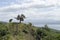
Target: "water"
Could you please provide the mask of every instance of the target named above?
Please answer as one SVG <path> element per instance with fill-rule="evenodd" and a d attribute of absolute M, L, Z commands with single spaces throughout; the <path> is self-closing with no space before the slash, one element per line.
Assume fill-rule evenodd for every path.
<path fill-rule="evenodd" d="M 60 30 L 60 24 L 47 24 L 49 28 L 56 29 L 56 30 Z M 34 25 L 40 27 L 44 27 L 45 24 L 37 24 L 39 25 Z"/>

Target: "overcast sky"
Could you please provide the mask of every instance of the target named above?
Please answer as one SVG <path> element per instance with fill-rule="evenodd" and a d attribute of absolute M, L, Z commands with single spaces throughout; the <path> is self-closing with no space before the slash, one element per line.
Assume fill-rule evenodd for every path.
<path fill-rule="evenodd" d="M 19 14 L 23 14 L 27 17 L 25 21 L 26 22 L 31 22 L 37 24 L 60 24 L 60 0 L 0 0 L 0 21 L 7 21 L 11 18 L 14 19 L 14 17 L 15 17 Z M 17 20 L 12 20 L 15 21 Z"/>

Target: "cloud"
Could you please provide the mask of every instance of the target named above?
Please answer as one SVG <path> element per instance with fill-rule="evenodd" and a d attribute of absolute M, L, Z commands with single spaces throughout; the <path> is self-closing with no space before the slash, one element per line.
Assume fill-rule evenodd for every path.
<path fill-rule="evenodd" d="M 59 0 L 15 0 L 15 2 L 12 1 L 11 5 L 7 5 L 8 6 L 0 7 L 0 16 L 1 18 L 0 19 L 4 21 L 5 20 L 6 21 L 9 20 L 10 18 L 13 18 L 19 14 L 22 14 L 23 13 L 24 15 L 26 15 L 27 18 L 25 19 L 28 20 L 28 21 L 33 22 L 34 21 L 35 22 L 36 20 L 38 20 L 37 22 L 40 20 L 40 22 L 42 22 L 43 23 L 43 21 L 47 20 L 47 23 L 49 23 L 49 20 L 51 20 L 51 24 L 54 19 L 54 23 L 55 21 L 59 21 L 60 20 L 59 17 L 60 17 L 60 14 L 59 13 L 60 13 L 60 7 L 59 6 L 60 6 L 60 1 Z M 1 16 L 2 14 L 3 16 Z M 6 19 L 5 18 L 6 18 Z M 3 19 L 4 19 L 4 20 Z M 42 21 L 41 21 L 42 20 Z M 45 23 L 46 23 L 46 22 Z"/>
<path fill-rule="evenodd" d="M 23 4 L 21 5 L 17 4 L 13 4 L 13 5 L 6 6 L 4 7 L 0 7 L 0 12 L 13 12 L 21 10 L 24 10 L 32 8 L 33 9 L 37 9 L 41 8 L 45 9 L 49 8 L 48 9 L 56 8 L 55 7 L 54 5 L 47 6 L 43 5 L 33 5 L 29 4 L 31 5 L 27 4 Z"/>
<path fill-rule="evenodd" d="M 23 10 L 26 9 L 24 10 L 31 8 L 46 8 L 44 9 L 49 8 L 51 8 L 51 10 L 53 6 L 53 8 L 57 7 L 58 4 L 59 6 L 59 1 L 55 0 L 52 1 L 52 0 L 47 1 L 49 0 L 30 0 L 32 1 L 28 0 L 14 0 L 17 2 L 17 1 L 21 2 L 20 1 L 23 3 L 21 4 L 16 3 L 18 4 L 14 4 L 13 0 L 12 3 L 13 4 L 3 7 L 0 8 L 1 10 L 0 11 L 5 11 L 9 12 L 10 10 L 10 12 L 13 11 Z M 28 3 L 26 2 L 29 1 Z M 9 11 L 7 11 L 7 10 L 8 10 Z"/>

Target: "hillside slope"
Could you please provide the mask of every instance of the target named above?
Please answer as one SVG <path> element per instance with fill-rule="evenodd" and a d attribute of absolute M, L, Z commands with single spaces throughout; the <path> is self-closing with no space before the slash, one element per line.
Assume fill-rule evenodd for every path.
<path fill-rule="evenodd" d="M 48 28 L 48 26 L 46 27 L 47 26 L 43 27 L 40 28 L 39 26 L 39 28 L 35 26 L 30 23 L 29 24 L 19 23 L 5 23 L 7 24 L 0 23 L 0 40 L 60 40 L 60 32 L 57 31 L 59 30 L 56 31 L 52 29 Z"/>

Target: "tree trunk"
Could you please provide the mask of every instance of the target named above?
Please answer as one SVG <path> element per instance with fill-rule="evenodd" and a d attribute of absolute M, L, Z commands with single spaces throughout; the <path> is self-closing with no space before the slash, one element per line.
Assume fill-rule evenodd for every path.
<path fill-rule="evenodd" d="M 21 19 L 20 22 L 21 24 Z"/>

